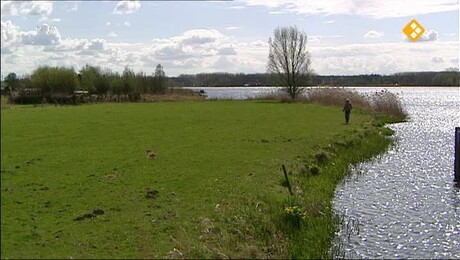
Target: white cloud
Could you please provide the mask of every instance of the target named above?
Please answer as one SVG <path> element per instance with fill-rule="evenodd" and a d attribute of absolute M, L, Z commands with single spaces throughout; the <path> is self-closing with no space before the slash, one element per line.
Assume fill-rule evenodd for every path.
<path fill-rule="evenodd" d="M 216 72 L 237 72 L 235 71 L 234 71 L 235 67 L 235 61 L 232 59 L 226 56 L 222 56 L 218 58 L 217 59 L 212 65 L 211 70 Z"/>
<path fill-rule="evenodd" d="M 92 40 L 88 43 L 86 49 L 94 51 L 102 52 L 107 50 L 107 44 L 106 40 L 97 38 Z"/>
<path fill-rule="evenodd" d="M 13 24 L 10 20 L 6 21 L 1 20 L 1 53 L 12 53 L 16 48 L 19 41 L 20 43 L 20 32 L 18 27 Z"/>
<path fill-rule="evenodd" d="M 43 51 L 46 52 L 51 52 L 55 53 L 64 52 L 73 52 L 83 50 L 87 44 L 88 41 L 85 39 L 76 39 L 68 38 L 66 39 L 61 39 L 61 41 L 59 45 L 49 45 L 44 47 Z"/>
<path fill-rule="evenodd" d="M 153 55 L 147 58 L 150 58 L 154 57 L 158 60 L 166 61 L 171 60 L 182 60 L 191 58 L 195 55 L 193 54 L 188 52 L 181 47 L 183 46 L 177 45 L 167 45 L 154 50 L 152 53 Z"/>
<path fill-rule="evenodd" d="M 237 26 L 228 26 L 230 27 L 226 27 L 225 30 L 236 30 L 241 28 Z"/>
<path fill-rule="evenodd" d="M 131 26 L 131 23 L 127 21 L 125 21 L 124 24 L 124 26 L 129 27 Z"/>
<path fill-rule="evenodd" d="M 277 9 L 280 11 L 292 12 L 302 14 L 322 14 L 331 15 L 340 14 L 366 16 L 377 18 L 396 17 L 412 17 L 418 15 L 441 12 L 458 10 L 459 6 L 458 0 L 439 0 L 435 1 L 429 0 L 392 0 L 378 1 L 356 0 L 312 1 L 298 0 L 237 0 L 237 2 L 251 6 L 256 5 L 265 6 L 271 9 Z"/>
<path fill-rule="evenodd" d="M 111 22 L 107 21 L 109 22 L 106 22 L 106 26 L 111 26 Z"/>
<path fill-rule="evenodd" d="M 45 46 L 43 50 L 45 52 L 56 54 L 57 53 L 72 53 L 76 55 L 92 55 L 96 57 L 101 57 L 101 55 L 111 55 L 117 52 L 118 48 L 113 46 L 109 45 L 106 40 L 98 38 L 89 40 L 87 39 L 69 39 L 61 40 L 61 43 L 59 45 Z"/>
<path fill-rule="evenodd" d="M 307 41 L 312 44 L 316 44 L 326 42 L 322 39 L 327 39 L 342 38 L 345 36 L 341 35 L 310 35 L 312 36 L 308 36 Z"/>
<path fill-rule="evenodd" d="M 437 63 L 432 60 L 433 57 L 447 57 L 458 56 L 459 48 L 458 42 L 437 42 L 427 42 L 424 44 L 408 44 L 405 42 L 393 43 L 361 44 L 343 45 L 331 47 L 311 47 L 312 66 L 317 73 L 322 74 L 345 74 L 343 75 L 373 73 L 388 74 L 406 71 L 435 71 L 445 69 L 443 63 Z"/>
<path fill-rule="evenodd" d="M 19 15 L 31 15 L 48 16 L 52 13 L 53 9 L 53 3 L 49 1 L 1 1 L 1 9 L 2 15 L 10 15 L 14 16 Z"/>
<path fill-rule="evenodd" d="M 2 42 L 1 65 L 2 71 L 13 71 L 21 75 L 29 73 L 40 65 L 59 66 L 72 66 L 76 68 L 80 67 L 87 63 L 117 69 L 122 66 L 126 65 L 125 61 L 130 54 L 119 49 L 116 45 L 112 45 L 101 39 L 94 39 L 90 40 L 84 39 L 62 39 L 57 28 L 46 24 L 38 26 L 36 31 L 25 32 L 21 30 L 10 21 L 2 21 Z M 108 63 L 111 59 L 115 60 L 115 63 Z"/>
<path fill-rule="evenodd" d="M 244 6 L 233 6 L 229 7 L 229 9 L 233 9 L 238 10 L 243 9 L 246 7 Z"/>
<path fill-rule="evenodd" d="M 140 1 L 119 1 L 113 11 L 114 14 L 128 14 L 136 12 L 140 7 L 141 6 Z"/>
<path fill-rule="evenodd" d="M 336 22 L 333 20 L 329 20 L 324 23 L 326 24 L 332 24 Z"/>
<path fill-rule="evenodd" d="M 16 39 L 19 33 L 19 28 L 13 24 L 10 20 L 5 21 L 1 20 L 1 41 L 2 45 L 5 43 L 10 42 L 14 42 Z"/>
<path fill-rule="evenodd" d="M 287 12 L 283 11 L 270 11 L 269 14 L 276 15 L 280 14 L 284 14 Z"/>
<path fill-rule="evenodd" d="M 235 55 L 237 54 L 234 48 L 230 46 L 225 46 L 227 47 L 223 47 L 219 49 L 218 48 L 218 53 L 216 54 L 226 56 L 231 55 Z"/>
<path fill-rule="evenodd" d="M 409 39 L 406 35 L 402 34 L 402 38 L 403 38 L 405 42 L 414 43 L 428 42 L 437 41 L 438 39 L 438 32 L 434 30 L 429 30 L 431 31 L 425 31 L 417 41 L 413 42 Z"/>
<path fill-rule="evenodd" d="M 321 37 L 319 36 L 310 36 L 307 38 L 307 42 L 310 43 L 314 44 L 316 43 L 320 43 L 321 41 Z"/>
<path fill-rule="evenodd" d="M 201 45 L 215 42 L 219 39 L 221 39 L 224 37 L 219 31 L 212 29 L 193 29 L 195 30 L 190 30 L 185 32 L 182 37 L 178 37 L 177 39 L 181 41 L 183 44 L 188 45 Z"/>
<path fill-rule="evenodd" d="M 441 57 L 433 57 L 432 60 L 432 62 L 436 63 L 440 63 L 444 62 L 444 59 Z"/>
<path fill-rule="evenodd" d="M 379 32 L 372 30 L 370 31 L 368 31 L 365 35 L 364 33 L 364 38 L 369 39 L 369 38 L 373 39 L 380 38 L 385 34 L 383 32 Z"/>
<path fill-rule="evenodd" d="M 260 40 L 257 40 L 250 43 L 251 48 L 252 47 L 260 48 L 260 47 L 264 48 L 268 48 L 269 45 L 268 42 Z"/>
<path fill-rule="evenodd" d="M 154 39 L 151 46 L 142 52 L 141 59 L 145 66 L 150 67 L 154 66 L 159 63 L 166 67 L 166 66 L 177 68 L 172 72 L 181 73 L 194 73 L 197 69 L 201 72 L 207 72 L 216 71 L 215 64 L 224 64 L 215 61 L 225 61 L 234 60 L 239 53 L 232 43 L 236 43 L 231 37 L 227 36 L 216 30 L 212 29 L 195 29 L 184 32 L 182 35 L 172 37 L 167 39 Z M 225 71 L 221 69 L 220 71 Z"/>
<path fill-rule="evenodd" d="M 38 21 L 41 23 L 52 22 L 56 22 L 54 23 L 61 22 L 61 19 L 59 18 L 50 18 L 46 16 L 42 16 Z"/>
<path fill-rule="evenodd" d="M 106 35 L 109 37 L 118 37 L 118 35 L 114 32 L 110 32 Z"/>
<path fill-rule="evenodd" d="M 57 27 L 48 25 L 49 24 L 43 24 L 39 26 L 37 26 L 36 31 L 32 31 L 23 33 L 22 36 L 22 43 L 26 44 L 27 45 L 57 45 L 61 42 L 61 37 Z"/>
<path fill-rule="evenodd" d="M 437 41 L 438 39 L 438 32 L 433 30 L 432 30 L 425 32 L 418 40 L 418 42 L 431 41 Z"/>
<path fill-rule="evenodd" d="M 295 2 L 297 1 L 289 0 L 239 0 L 241 1 L 236 1 L 250 6 L 254 6 L 259 5 L 266 6 L 272 8 L 278 7 L 291 3 Z"/>

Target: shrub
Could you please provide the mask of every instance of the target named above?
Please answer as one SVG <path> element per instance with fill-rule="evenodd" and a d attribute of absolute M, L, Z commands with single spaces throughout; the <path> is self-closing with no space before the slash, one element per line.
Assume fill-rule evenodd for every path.
<path fill-rule="evenodd" d="M 408 117 L 407 113 L 402 106 L 402 103 L 398 95 L 387 90 L 383 90 L 375 93 L 371 96 L 371 106 L 374 111 L 380 114 L 393 116 L 398 119 L 405 119 Z"/>
<path fill-rule="evenodd" d="M 32 88 L 40 89 L 42 95 L 54 94 L 58 93 L 61 94 L 72 94 L 76 88 L 78 83 L 77 79 L 77 75 L 72 68 L 43 66 L 38 68 L 32 73 L 31 78 L 31 82 Z"/>
<path fill-rule="evenodd" d="M 365 109 L 369 109 L 371 106 L 368 98 L 363 94 L 355 90 L 343 88 L 331 88 L 320 87 L 316 88 L 310 88 L 306 94 L 303 98 L 303 101 L 309 103 L 314 103 L 323 105 L 336 106 L 344 106 L 344 101 L 348 98 L 353 105 L 353 106 L 358 107 Z"/>

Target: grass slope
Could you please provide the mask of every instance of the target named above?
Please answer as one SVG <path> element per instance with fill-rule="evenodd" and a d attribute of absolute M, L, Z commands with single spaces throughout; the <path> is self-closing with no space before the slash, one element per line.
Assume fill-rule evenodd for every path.
<path fill-rule="evenodd" d="M 341 108 L 311 105 L 253 101 L 216 101 L 212 102 L 173 102 L 122 104 L 107 104 L 55 107 L 14 106 L 8 109 L 2 109 L 1 171 L 2 187 L 2 211 L 1 252 L 2 258 L 142 258 L 185 257 L 189 258 L 262 257 L 322 257 L 329 246 L 333 217 L 329 206 L 335 185 L 345 173 L 348 162 L 362 159 L 364 152 L 371 156 L 388 144 L 379 144 L 371 152 L 361 140 L 355 146 L 355 158 L 346 158 L 339 154 L 356 139 L 380 142 L 384 139 L 367 131 L 372 128 L 372 116 L 357 110 L 352 111 L 351 125 L 344 125 Z M 337 149 L 330 151 L 335 170 L 327 171 L 332 164 L 321 166 L 320 175 L 301 178 L 301 173 L 307 171 L 311 155 L 332 143 Z M 304 229 L 294 228 L 284 219 L 283 210 L 286 205 L 296 202 L 311 208 Z M 307 195 L 290 198 L 286 188 L 281 185 L 284 178 L 279 168 L 283 163 L 292 171 L 293 183 Z M 92 212 L 96 209 L 104 210 L 104 214 L 81 220 L 74 220 Z M 158 158 L 147 159 L 147 149 L 154 149 Z M 318 215 L 318 208 L 325 207 Z"/>

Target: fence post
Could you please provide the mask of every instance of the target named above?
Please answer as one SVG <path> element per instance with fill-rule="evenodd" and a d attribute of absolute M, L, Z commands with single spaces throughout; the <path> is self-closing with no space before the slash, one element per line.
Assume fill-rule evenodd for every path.
<path fill-rule="evenodd" d="M 293 194 L 290 182 L 288 176 L 287 172 L 285 168 L 284 163 L 282 166 L 282 170 L 283 170 L 287 185 L 288 189 L 289 189 L 290 195 L 294 195 Z"/>
<path fill-rule="evenodd" d="M 454 173 L 454 181 L 458 183 L 460 183 L 460 127 L 456 127 L 455 130 L 455 152 Z"/>

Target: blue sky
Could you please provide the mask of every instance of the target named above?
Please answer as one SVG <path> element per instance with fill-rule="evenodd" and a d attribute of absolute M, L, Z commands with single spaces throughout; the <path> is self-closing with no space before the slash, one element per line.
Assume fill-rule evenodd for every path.
<path fill-rule="evenodd" d="M 12 71 L 20 75 L 30 74 L 39 65 L 74 67 L 77 71 L 86 64 L 98 66 L 115 71 L 122 71 L 126 65 L 138 72 L 153 73 L 156 64 L 162 64 L 168 76 L 206 72 L 239 72 L 246 73 L 265 72 L 268 54 L 268 40 L 276 27 L 293 25 L 308 35 L 313 70 L 320 75 L 345 75 L 374 73 L 387 74 L 405 71 L 437 71 L 459 66 L 459 2 L 452 0 L 384 0 L 379 1 L 351 0 L 236 0 L 228 1 L 1 1 L 1 75 L 5 76 Z M 403 27 L 415 17 L 427 30 L 419 41 L 411 42 L 402 33 Z"/>

